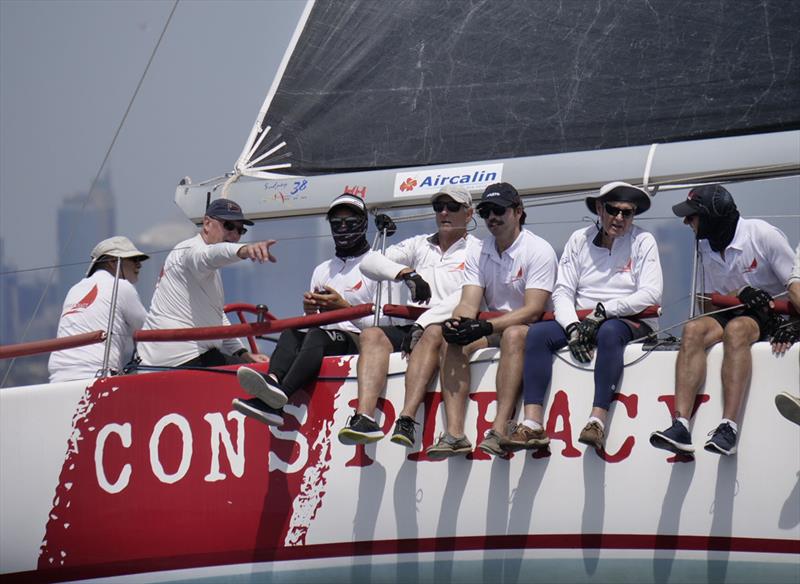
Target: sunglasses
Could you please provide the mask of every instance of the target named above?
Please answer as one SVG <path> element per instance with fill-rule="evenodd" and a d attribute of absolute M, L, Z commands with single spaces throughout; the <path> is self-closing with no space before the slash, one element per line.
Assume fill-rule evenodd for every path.
<path fill-rule="evenodd" d="M 461 210 L 465 206 L 460 203 L 453 201 L 444 202 L 440 201 L 437 201 L 432 203 L 433 210 L 437 213 L 441 213 L 445 208 L 451 213 L 455 213 Z"/>
<path fill-rule="evenodd" d="M 362 219 L 358 217 L 348 217 L 344 218 L 338 217 L 332 217 L 328 220 L 332 229 L 337 231 L 345 227 L 349 230 L 353 230 L 357 228 L 361 225 Z"/>
<path fill-rule="evenodd" d="M 489 204 L 487 205 L 482 205 L 477 211 L 479 216 L 483 219 L 488 219 L 491 213 L 499 217 L 504 215 L 509 208 L 514 208 L 517 206 L 508 207 L 504 207 L 497 205 Z"/>
<path fill-rule="evenodd" d="M 241 226 L 236 225 L 236 223 L 228 220 L 223 220 L 218 218 L 214 218 L 221 223 L 223 228 L 227 231 L 237 231 L 240 236 L 247 233 L 247 229 Z"/>
<path fill-rule="evenodd" d="M 609 203 L 604 203 L 605 212 L 612 217 L 616 217 L 616 216 L 621 214 L 624 219 L 630 218 L 634 214 L 635 210 L 633 209 L 625 209 L 619 208 L 614 206 Z"/>

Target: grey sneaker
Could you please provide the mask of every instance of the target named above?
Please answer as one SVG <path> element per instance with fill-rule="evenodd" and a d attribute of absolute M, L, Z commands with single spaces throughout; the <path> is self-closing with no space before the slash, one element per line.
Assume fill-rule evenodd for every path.
<path fill-rule="evenodd" d="M 692 446 L 690 433 L 681 422 L 675 419 L 671 427 L 661 432 L 657 431 L 652 433 L 649 440 L 652 446 L 670 451 L 676 454 L 684 454 L 693 455 L 695 448 Z"/>
<path fill-rule="evenodd" d="M 786 392 L 781 392 L 775 396 L 775 405 L 782 416 L 800 426 L 800 399 Z"/>
<path fill-rule="evenodd" d="M 366 444 L 376 442 L 384 437 L 384 435 L 377 423 L 358 413 L 354 413 L 348 420 L 347 425 L 339 431 L 338 438 L 340 442 L 347 445 Z"/>
<path fill-rule="evenodd" d="M 591 421 L 584 427 L 579 436 L 578 442 L 594 447 L 597 451 L 602 451 L 604 448 L 604 431 L 600 424 L 595 421 Z"/>
<path fill-rule="evenodd" d="M 506 439 L 494 430 L 490 429 L 485 433 L 484 438 L 478 446 L 479 449 L 484 452 L 491 455 L 500 456 L 504 455 L 506 452 L 500 442 Z"/>
<path fill-rule="evenodd" d="M 456 438 L 446 433 L 441 433 L 436 443 L 426 449 L 426 455 L 432 459 L 442 459 L 462 454 L 466 454 L 472 451 L 472 445 L 465 436 Z"/>
<path fill-rule="evenodd" d="M 737 436 L 735 430 L 726 422 L 720 424 L 717 428 L 709 433 L 710 438 L 706 442 L 704 446 L 705 450 L 716 454 L 731 455 L 735 454 L 737 449 L 736 444 Z"/>
<path fill-rule="evenodd" d="M 232 408 L 246 416 L 250 417 L 268 425 L 275 426 L 281 426 L 284 421 L 282 409 L 277 409 L 269 407 L 258 398 L 242 399 L 237 399 L 232 400 Z"/>
<path fill-rule="evenodd" d="M 410 448 L 414 446 L 415 440 L 415 430 L 414 426 L 418 424 L 414 419 L 408 416 L 400 416 L 396 421 L 394 431 L 390 439 L 394 443 L 400 444 Z"/>
<path fill-rule="evenodd" d="M 523 424 L 517 424 L 508 438 L 500 439 L 500 445 L 505 451 L 512 452 L 523 450 L 545 448 L 549 443 L 549 438 L 543 428 L 535 430 Z"/>
<path fill-rule="evenodd" d="M 245 366 L 241 366 L 236 373 L 239 384 L 246 392 L 260 400 L 272 408 L 281 408 L 287 403 L 288 399 L 286 394 L 280 386 L 268 376 L 263 375 L 257 371 Z"/>

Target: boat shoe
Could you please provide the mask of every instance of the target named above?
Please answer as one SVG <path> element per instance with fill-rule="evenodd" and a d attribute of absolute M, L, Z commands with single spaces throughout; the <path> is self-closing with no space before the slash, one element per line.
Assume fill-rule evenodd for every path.
<path fill-rule="evenodd" d="M 258 398 L 270 407 L 276 409 L 282 408 L 288 402 L 288 397 L 281 387 L 273 380 L 270 377 L 263 375 L 257 371 L 245 366 L 241 366 L 236 372 L 238 383 L 248 394 Z"/>
<path fill-rule="evenodd" d="M 549 439 L 543 427 L 535 430 L 530 428 L 524 424 L 520 423 L 515 426 L 508 438 L 504 438 L 500 440 L 500 445 L 505 451 L 512 452 L 522 450 L 537 449 L 546 447 L 549 443 Z"/>

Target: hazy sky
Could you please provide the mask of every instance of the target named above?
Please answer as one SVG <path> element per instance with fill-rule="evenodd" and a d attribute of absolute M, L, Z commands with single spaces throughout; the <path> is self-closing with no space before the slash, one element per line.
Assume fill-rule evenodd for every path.
<path fill-rule="evenodd" d="M 88 191 L 172 7 L 172 0 L 141 1 L 29 1 L 1 0 L 0 7 L 0 235 L 4 241 L 6 259 L 21 269 L 53 264 L 56 256 L 56 211 L 64 195 Z M 181 0 L 107 165 L 116 199 L 118 231 L 134 238 L 158 222 L 186 219 L 173 203 L 175 185 L 186 174 L 199 181 L 231 170 L 259 110 L 305 3 L 291 0 L 247 1 Z"/>

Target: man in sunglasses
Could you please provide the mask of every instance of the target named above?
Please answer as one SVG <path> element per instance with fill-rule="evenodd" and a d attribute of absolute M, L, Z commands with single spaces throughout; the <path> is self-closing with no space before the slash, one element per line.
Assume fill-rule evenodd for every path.
<path fill-rule="evenodd" d="M 117 286 L 117 296 L 108 365 L 115 372 L 121 370 L 133 354 L 133 332 L 142 327 L 146 314 L 134 285 L 138 281 L 141 263 L 150 257 L 139 251 L 127 237 L 115 236 L 99 242 L 91 252 L 92 260 L 85 277 L 69 289 L 64 301 L 57 334 L 58 338 L 107 329 L 118 262 L 119 266 L 119 280 Z M 103 367 L 105 347 L 103 343 L 52 352 L 48 364 L 51 383 L 72 380 L 93 378 Z"/>
<path fill-rule="evenodd" d="M 277 261 L 269 249 L 276 242 L 272 240 L 243 244 L 238 241 L 247 231 L 244 225 L 253 225 L 252 221 L 245 219 L 241 207 L 231 199 L 215 199 L 207 208 L 200 231 L 197 235 L 176 245 L 165 260 L 143 329 L 168 329 L 230 325 L 224 310 L 224 294 L 219 268 L 247 259 L 260 263 Z M 191 366 L 210 367 L 236 363 L 267 361 L 265 356 L 248 352 L 238 338 L 221 340 L 138 343 L 138 352 L 143 364 L 154 366 Z"/>
<path fill-rule="evenodd" d="M 523 378 L 524 398 L 524 419 L 502 445 L 509 451 L 544 448 L 549 442 L 543 426 L 543 401 L 552 377 L 553 353 L 567 345 L 573 358 L 582 363 L 589 363 L 596 348 L 597 354 L 594 370 L 594 399 L 590 416 L 578 439 L 599 451 L 604 450 L 608 409 L 616 391 L 623 371 L 623 356 L 627 344 L 648 335 L 657 323 L 656 319 L 638 320 L 633 317 L 649 306 L 661 304 L 663 280 L 656 240 L 650 233 L 634 225 L 634 215 L 639 215 L 650 209 L 650 198 L 644 190 L 623 182 L 613 182 L 602 186 L 597 197 L 587 197 L 586 206 L 599 219 L 595 225 L 577 230 L 570 237 L 561 256 L 553 298 L 555 321 L 540 322 L 530 326 L 526 341 Z M 592 313 L 581 322 L 576 314 L 579 309 L 592 309 Z"/>
<path fill-rule="evenodd" d="M 439 355 L 443 342 L 441 322 L 449 318 L 459 299 L 464 276 L 464 262 L 468 248 L 478 244 L 478 240 L 466 232 L 473 215 L 472 198 L 466 188 L 446 187 L 431 197 L 437 228 L 437 233 L 412 237 L 387 248 L 385 255 L 372 253 L 362 263 L 362 272 L 376 281 L 402 281 L 410 288 L 411 301 L 431 307 L 410 326 L 385 326 L 368 328 L 361 334 L 361 349 L 358 364 L 358 407 L 347 426 L 339 432 L 339 440 L 346 444 L 370 443 L 381 439 L 384 435 L 374 416 L 378 398 L 384 388 L 388 372 L 390 352 L 401 350 L 408 359 L 405 381 L 405 396 L 403 408 L 396 421 L 391 441 L 410 448 L 415 445 L 415 417 L 439 364 Z"/>
<path fill-rule="evenodd" d="M 236 374 L 240 385 L 253 397 L 249 399 L 234 399 L 232 408 L 265 424 L 279 426 L 283 424 L 283 406 L 289 396 L 310 384 L 317 378 L 325 356 L 359 354 L 361 330 L 373 324 L 373 316 L 366 317 L 311 328 L 304 331 L 289 329 L 283 330 L 270 360 L 268 372 L 264 375 L 248 367 L 240 367 Z M 319 264 L 312 274 L 309 290 L 303 294 L 303 309 L 305 314 L 313 314 L 373 302 L 378 283 L 363 276 L 361 270 L 362 261 L 370 254 L 370 246 L 366 238 L 367 226 L 367 209 L 363 198 L 346 193 L 334 199 L 330 205 L 327 216 L 335 249 L 334 257 Z M 280 404 L 274 396 L 284 396 Z"/>
<path fill-rule="evenodd" d="M 521 384 L 524 343 L 529 324 L 540 319 L 548 304 L 556 280 L 557 260 L 554 250 L 545 240 L 522 228 L 526 217 L 518 191 L 510 183 L 495 183 L 486 188 L 476 208 L 491 234 L 468 252 L 465 261 L 465 278 L 459 302 L 450 319 L 443 324 L 443 335 L 447 344 L 441 364 L 441 384 L 446 416 L 446 430 L 426 452 L 429 458 L 444 458 L 470 452 L 473 446 L 464 434 L 467 400 L 470 388 L 470 356 L 479 348 L 500 347 L 500 359 L 496 376 L 497 412 L 492 428 L 485 435 L 479 447 L 482 451 L 495 455 L 504 454 L 499 441 L 505 437 Z M 487 321 L 476 318 L 483 304 L 488 311 L 504 313 Z"/>
<path fill-rule="evenodd" d="M 733 455 L 737 448 L 738 418 L 752 370 L 750 346 L 757 341 L 772 338 L 779 341 L 784 322 L 773 310 L 774 306 L 772 297 L 786 290 L 792 269 L 793 253 L 786 237 L 781 231 L 763 220 L 741 218 L 731 194 L 722 185 L 706 185 L 690 190 L 686 200 L 672 207 L 673 212 L 694 231 L 697 241 L 705 291 L 738 296 L 743 308 L 700 317 L 685 324 L 676 364 L 675 409 L 672 426 L 663 431 L 652 432 L 650 442 L 654 447 L 692 456 L 694 452 L 689 426 L 696 395 L 705 381 L 707 349 L 719 342 L 723 342 L 722 381 L 722 420 L 705 443 L 704 449 L 714 454 Z"/>

